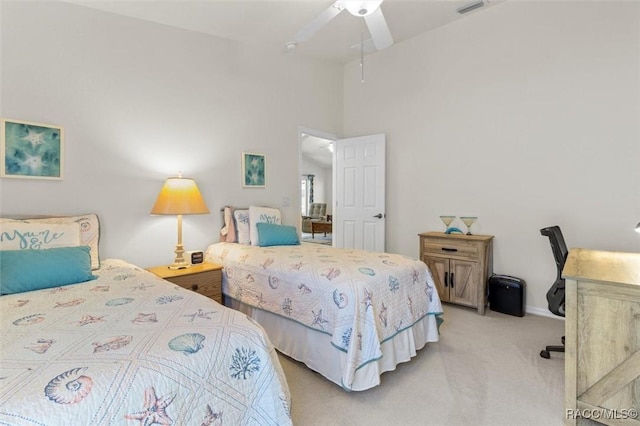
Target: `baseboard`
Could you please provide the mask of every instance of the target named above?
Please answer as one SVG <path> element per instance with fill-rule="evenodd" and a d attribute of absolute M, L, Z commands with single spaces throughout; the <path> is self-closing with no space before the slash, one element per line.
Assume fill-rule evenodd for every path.
<path fill-rule="evenodd" d="M 556 319 L 563 320 L 564 320 L 564 317 L 558 316 L 551 313 L 548 309 L 544 309 L 535 307 L 527 306 L 525 309 L 526 313 L 529 314 L 537 315 Z"/>

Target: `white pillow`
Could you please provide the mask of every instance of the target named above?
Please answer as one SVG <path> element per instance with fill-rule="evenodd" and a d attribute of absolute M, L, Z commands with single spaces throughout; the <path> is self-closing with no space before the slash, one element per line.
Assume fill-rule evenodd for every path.
<path fill-rule="evenodd" d="M 279 209 L 273 208 L 250 206 L 249 210 L 250 228 L 250 237 L 251 245 L 258 246 L 259 244 L 259 236 L 257 228 L 257 223 L 281 224 L 281 214 Z"/>
<path fill-rule="evenodd" d="M 236 228 L 238 243 L 247 245 L 251 243 L 250 236 L 250 217 L 248 208 L 243 210 L 235 210 L 233 214 L 236 224 Z"/>
<path fill-rule="evenodd" d="M 63 247 L 76 247 L 80 245 L 80 227 L 79 223 L 65 224 L 33 223 L 17 221 L 0 222 L 0 250 L 36 250 Z"/>
<path fill-rule="evenodd" d="M 92 269 L 95 270 L 100 267 L 99 244 L 100 231 L 99 220 L 96 214 L 86 214 L 88 215 L 60 217 L 50 217 L 21 220 L 6 218 L 0 218 L 0 226 L 3 228 L 11 223 L 15 224 L 19 223 L 26 224 L 49 224 L 64 225 L 69 224 L 79 226 L 80 232 L 80 242 L 75 244 L 68 244 L 71 246 L 85 245 L 90 247 L 91 263 Z"/>

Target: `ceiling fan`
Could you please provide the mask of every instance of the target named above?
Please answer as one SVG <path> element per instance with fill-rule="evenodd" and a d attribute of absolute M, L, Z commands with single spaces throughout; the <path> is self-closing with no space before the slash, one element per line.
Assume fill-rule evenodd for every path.
<path fill-rule="evenodd" d="M 346 10 L 354 16 L 359 17 L 363 17 L 373 41 L 376 50 L 381 50 L 392 45 L 394 42 L 380 6 L 383 0 L 364 1 L 354 0 L 338 0 L 311 21 L 298 32 L 294 37 L 295 44 L 309 40 L 312 36 L 342 12 Z"/>

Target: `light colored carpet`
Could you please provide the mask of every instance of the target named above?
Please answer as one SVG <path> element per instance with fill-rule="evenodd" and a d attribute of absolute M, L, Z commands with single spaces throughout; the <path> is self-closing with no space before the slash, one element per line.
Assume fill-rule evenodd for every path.
<path fill-rule="evenodd" d="M 427 344 L 411 362 L 399 365 L 396 370 L 382 374 L 380 386 L 363 392 L 347 392 L 290 358 L 279 355 L 292 395 L 292 418 L 294 425 L 472 425 L 545 426 L 562 425 L 564 417 L 563 399 L 564 393 L 564 354 L 552 353 L 550 360 L 540 358 L 539 353 L 546 345 L 559 344 L 564 331 L 564 320 L 531 315 L 520 318 L 487 310 L 485 316 L 479 316 L 475 310 L 444 304 L 444 321 L 439 342 Z"/>
<path fill-rule="evenodd" d="M 302 243 L 312 243 L 317 244 L 332 245 L 332 237 L 329 232 L 325 237 L 323 233 L 315 233 L 313 239 L 310 233 L 302 233 Z"/>

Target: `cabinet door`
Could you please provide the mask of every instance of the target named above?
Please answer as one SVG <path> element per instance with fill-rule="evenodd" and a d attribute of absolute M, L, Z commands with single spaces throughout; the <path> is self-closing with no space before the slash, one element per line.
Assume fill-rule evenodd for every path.
<path fill-rule="evenodd" d="M 445 302 L 450 300 L 450 294 L 448 285 L 449 279 L 449 259 L 443 258 L 424 256 L 422 261 L 427 264 L 433 275 L 434 280 L 440 299 Z"/>
<path fill-rule="evenodd" d="M 456 260 L 450 260 L 450 271 L 448 284 L 450 288 L 450 301 L 455 303 L 472 307 L 477 307 L 479 283 L 479 264 L 475 262 Z"/>

